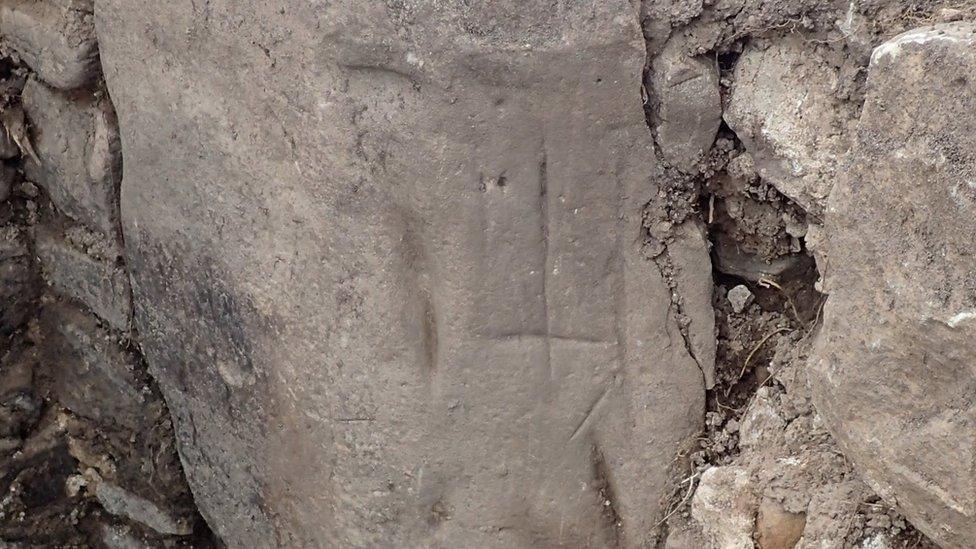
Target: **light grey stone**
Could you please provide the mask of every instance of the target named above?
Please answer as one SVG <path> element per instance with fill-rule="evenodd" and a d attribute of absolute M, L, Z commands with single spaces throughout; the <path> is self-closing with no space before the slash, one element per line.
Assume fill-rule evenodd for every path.
<path fill-rule="evenodd" d="M 827 240 L 825 286 L 830 295 L 824 310 L 825 322 L 810 372 L 816 406 L 843 450 L 877 493 L 900 509 L 916 527 L 945 548 L 970 547 L 976 536 L 976 472 L 973 467 L 976 429 L 976 227 L 976 122 L 972 110 L 976 89 L 976 25 L 959 23 L 917 29 L 893 38 L 875 49 L 869 68 L 867 90 L 854 154 L 858 161 L 839 179 L 830 196 L 823 234 Z"/>
<path fill-rule="evenodd" d="M 708 546 L 726 549 L 752 549 L 756 546 L 753 541 L 754 523 L 758 505 L 758 499 L 748 471 L 744 468 L 736 466 L 720 466 L 707 469 L 702 474 L 691 503 L 691 515 L 702 527 L 703 535 L 709 542 Z"/>
<path fill-rule="evenodd" d="M 754 296 L 750 289 L 744 285 L 737 285 L 728 291 L 727 298 L 732 308 L 735 313 L 742 313 L 754 300 Z"/>
<path fill-rule="evenodd" d="M 848 128 L 853 127 L 854 115 L 849 104 L 838 99 L 835 95 L 839 86 L 838 62 L 831 60 L 832 50 L 810 43 L 797 33 L 773 41 L 748 44 L 736 64 L 732 77 L 733 84 L 724 115 L 725 121 L 742 141 L 754 160 L 760 176 L 771 183 L 782 193 L 816 216 L 821 215 L 838 167 L 849 147 Z"/>
<path fill-rule="evenodd" d="M 98 76 L 98 54 L 93 21 L 93 0 L 5 0 L 0 6 L 0 34 L 19 54 L 22 59 L 48 84 L 61 89 L 74 89 L 90 83 Z"/>

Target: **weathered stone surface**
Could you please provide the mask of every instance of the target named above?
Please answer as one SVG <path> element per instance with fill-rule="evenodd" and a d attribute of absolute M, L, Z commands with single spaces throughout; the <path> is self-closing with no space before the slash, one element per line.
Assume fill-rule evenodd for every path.
<path fill-rule="evenodd" d="M 128 278 L 124 270 L 112 261 L 98 260 L 76 249 L 63 239 L 57 230 L 46 227 L 38 227 L 35 232 L 35 240 L 36 252 L 46 275 L 46 280 L 58 291 L 86 305 L 89 309 L 112 327 L 124 331 L 128 329 L 131 315 L 131 292 Z"/>
<path fill-rule="evenodd" d="M 96 78 L 99 64 L 97 46 L 94 35 L 93 12 L 94 0 L 5 0 L 0 6 L 0 34 L 20 55 L 23 60 L 48 84 L 61 89 L 72 89 L 88 84 Z"/>
<path fill-rule="evenodd" d="M 971 23 L 922 28 L 897 37 L 875 49 L 869 70 L 868 87 L 855 154 L 858 160 L 831 192 L 825 230 L 829 253 L 824 285 L 830 294 L 824 313 L 825 323 L 813 364 L 812 383 L 818 407 L 844 450 L 878 493 L 895 504 L 924 533 L 946 547 L 970 547 L 976 536 L 976 346 L 976 183 L 976 82 L 976 29 Z"/>
<path fill-rule="evenodd" d="M 67 304 L 52 303 L 45 305 L 42 320 L 46 337 L 40 351 L 46 355 L 46 363 L 59 365 L 53 375 L 59 403 L 75 413 L 105 424 L 123 426 L 138 430 L 144 423 L 145 407 L 149 391 L 135 355 L 119 346 L 118 337 L 101 328 L 93 317 L 78 308 Z"/>
<path fill-rule="evenodd" d="M 853 116 L 845 110 L 850 108 L 836 96 L 839 78 L 826 48 L 818 47 L 796 33 L 770 42 L 750 43 L 740 57 L 733 72 L 733 85 L 724 116 L 725 121 L 737 134 L 753 157 L 760 176 L 772 183 L 781 192 L 815 215 L 820 215 L 834 179 L 838 164 L 849 147 L 844 131 Z"/>
<path fill-rule="evenodd" d="M 692 500 L 692 515 L 702 526 L 704 535 L 710 542 L 709 547 L 728 549 L 753 549 L 755 545 L 752 538 L 757 504 L 749 474 L 744 468 L 732 466 L 711 467 L 703 473 Z"/>
<path fill-rule="evenodd" d="M 146 355 L 176 418 L 182 456 L 201 511 L 229 546 L 646 546 L 661 514 L 660 498 L 675 450 L 701 423 L 703 375 L 681 341 L 667 285 L 655 265 L 640 255 L 642 208 L 656 196 L 651 142 L 638 92 L 645 56 L 636 7 L 628 0 L 586 2 L 570 10 L 552 9 L 548 2 L 463 2 L 295 1 L 282 6 L 249 0 L 218 0 L 205 4 L 100 0 L 97 25 L 107 81 L 120 118 L 125 161 L 122 208 L 127 263 L 135 281 L 138 327 Z"/>
<path fill-rule="evenodd" d="M 33 127 L 31 139 L 40 162 L 26 161 L 26 173 L 43 186 L 57 208 L 68 216 L 112 238 L 116 237 L 119 222 L 118 203 L 118 189 L 121 177 L 121 150 L 115 114 L 109 101 L 86 92 L 65 93 L 53 89 L 33 78 L 26 85 L 23 94 L 23 104 Z"/>
<path fill-rule="evenodd" d="M 717 63 L 714 57 L 689 55 L 682 40 L 674 37 L 653 61 L 646 86 L 655 105 L 655 138 L 664 160 L 684 172 L 691 172 L 713 143 L 722 119 L 722 107 L 719 86 L 719 75 Z"/>

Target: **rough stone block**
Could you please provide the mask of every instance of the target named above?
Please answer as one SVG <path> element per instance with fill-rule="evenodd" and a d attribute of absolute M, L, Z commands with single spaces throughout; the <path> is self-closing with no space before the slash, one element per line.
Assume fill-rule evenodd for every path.
<path fill-rule="evenodd" d="M 103 329 L 92 315 L 70 304 L 50 303 L 45 305 L 42 317 L 43 332 L 45 337 L 41 350 L 45 354 L 47 364 L 57 365 L 52 375 L 60 403 L 75 413 L 103 424 L 123 426 L 135 430 L 143 426 L 145 406 L 150 395 L 148 375 L 135 355 L 119 345 L 119 336 Z"/>
<path fill-rule="evenodd" d="M 831 60 L 832 50 L 814 45 L 798 35 L 790 35 L 769 44 L 757 45 L 750 43 L 737 61 L 733 74 L 734 83 L 724 115 L 725 121 L 742 141 L 752 156 L 761 177 L 771 183 L 782 193 L 816 216 L 820 216 L 839 164 L 849 145 L 845 131 L 855 118 L 850 106 L 835 96 L 839 88 L 838 60 Z"/>
<path fill-rule="evenodd" d="M 37 227 L 35 240 L 36 250 L 48 282 L 59 292 L 84 304 L 94 313 L 111 326 L 122 331 L 128 330 L 131 312 L 131 293 L 127 273 L 113 262 L 95 259 L 73 247 L 54 229 Z"/>
<path fill-rule="evenodd" d="M 0 5 L 0 34 L 19 53 L 21 57 L 45 82 L 59 89 L 71 89 L 80 87 L 92 82 L 99 73 L 98 53 L 93 21 L 94 0 L 7 0 Z"/>
<path fill-rule="evenodd" d="M 816 406 L 847 455 L 877 493 L 897 506 L 913 524 L 943 547 L 971 547 L 976 535 L 976 353 L 976 173 L 976 79 L 976 24 L 960 23 L 921 28 L 893 38 L 874 50 L 868 73 L 867 92 L 850 170 L 842 174 L 831 193 L 825 220 L 828 259 L 824 285 L 830 296 L 824 309 L 825 323 L 810 370 Z"/>
<path fill-rule="evenodd" d="M 55 206 L 66 215 L 112 238 L 118 234 L 118 196 L 121 173 L 121 150 L 115 114 L 110 102 L 105 97 L 97 97 L 87 92 L 66 93 L 55 90 L 32 78 L 26 85 L 23 94 L 23 104 L 33 127 L 32 141 L 41 164 L 27 159 L 25 169 L 28 175 L 44 187 Z"/>
<path fill-rule="evenodd" d="M 655 135 L 658 146 L 666 162 L 685 172 L 692 172 L 697 164 L 711 147 L 722 119 L 722 108 L 719 84 L 719 73 L 717 63 L 712 56 L 691 56 L 685 51 L 683 40 L 671 39 L 660 54 L 653 60 L 647 87 L 655 104 Z"/>

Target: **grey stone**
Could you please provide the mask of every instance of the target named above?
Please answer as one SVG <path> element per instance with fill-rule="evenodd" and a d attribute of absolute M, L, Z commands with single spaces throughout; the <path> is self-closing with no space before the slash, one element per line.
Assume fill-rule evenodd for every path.
<path fill-rule="evenodd" d="M 839 84 L 838 60 L 832 60 L 833 50 L 813 44 L 798 34 L 792 34 L 771 42 L 749 43 L 737 62 L 733 74 L 733 84 L 724 116 L 725 121 L 742 141 L 752 156 L 760 176 L 771 183 L 782 193 L 816 216 L 820 216 L 839 164 L 849 147 L 847 128 L 853 125 L 854 113 L 848 111 L 853 107 L 835 97 Z"/>
<path fill-rule="evenodd" d="M 715 269 L 720 272 L 738 277 L 753 282 L 759 282 L 765 278 L 778 279 L 786 279 L 793 274 L 801 272 L 814 262 L 810 257 L 804 254 L 792 254 L 767 260 L 756 254 L 747 252 L 732 239 L 728 235 L 720 233 L 715 239 L 714 247 L 712 255 Z"/>
<path fill-rule="evenodd" d="M 739 428 L 739 443 L 742 448 L 747 449 L 764 445 L 768 447 L 782 446 L 777 441 L 781 439 L 787 424 L 785 419 L 779 410 L 768 387 L 761 387 L 756 393 L 755 397 L 751 400 Z"/>
<path fill-rule="evenodd" d="M 37 227 L 35 238 L 36 252 L 43 268 L 48 282 L 57 290 L 63 294 L 79 301 L 112 327 L 124 331 L 128 330 L 131 314 L 131 292 L 128 277 L 125 271 L 114 262 L 95 259 L 76 249 L 66 242 L 59 232 L 49 227 Z"/>
<path fill-rule="evenodd" d="M 132 272 L 141 346 L 175 417 L 182 459 L 202 513 L 229 546 L 641 546 L 651 543 L 673 455 L 700 425 L 704 399 L 703 375 L 680 338 L 668 286 L 655 265 L 641 255 L 642 211 L 657 195 L 652 145 L 638 93 L 645 55 L 637 11 L 630 0 L 595 1 L 584 10 L 553 10 L 548 2 L 381 2 L 212 2 L 208 9 L 177 2 L 98 1 L 97 25 L 108 87 L 119 114 L 125 158 L 122 203 L 127 265 Z"/>
<path fill-rule="evenodd" d="M 705 542 L 701 535 L 701 532 L 692 527 L 676 530 L 670 530 L 667 538 L 665 542 L 664 549 L 700 549 L 705 546 Z"/>
<path fill-rule="evenodd" d="M 653 61 L 649 73 L 647 86 L 655 105 L 655 138 L 665 162 L 687 173 L 693 172 L 696 165 L 711 147 L 722 119 L 722 109 L 717 62 L 713 56 L 690 56 L 685 50 L 683 41 L 674 37 L 666 45 L 663 50 Z"/>
<path fill-rule="evenodd" d="M 754 300 L 754 296 L 750 289 L 744 285 L 738 285 L 729 290 L 727 297 L 732 309 L 735 313 L 742 313 Z"/>
<path fill-rule="evenodd" d="M 190 525 L 172 516 L 165 510 L 150 501 L 113 484 L 101 480 L 95 484 L 95 496 L 107 512 L 117 516 L 125 517 L 142 524 L 163 535 L 189 535 L 192 531 Z"/>
<path fill-rule="evenodd" d="M 138 429 L 144 424 L 144 412 L 147 399 L 146 387 L 148 382 L 135 354 L 121 347 L 118 336 L 100 327 L 94 318 L 80 309 L 69 304 L 52 303 L 45 305 L 41 321 L 44 327 L 45 339 L 40 351 L 48 358 L 46 363 L 59 365 L 54 378 L 59 403 L 79 415 L 93 419 L 100 423 Z"/>
<path fill-rule="evenodd" d="M 93 0 L 5 0 L 0 6 L 0 33 L 8 44 L 14 48 L 25 62 L 48 84 L 61 89 L 73 89 L 90 83 L 97 77 L 99 62 L 93 22 Z"/>
<path fill-rule="evenodd" d="M 32 78 L 26 85 L 23 94 L 23 104 L 33 127 L 32 141 L 41 163 L 26 161 L 26 174 L 43 186 L 54 204 L 64 214 L 114 239 L 118 231 L 118 189 L 121 177 L 121 151 L 115 114 L 109 101 L 86 92 L 68 94 L 53 89 Z"/>
<path fill-rule="evenodd" d="M 753 541 L 754 524 L 758 501 L 754 486 L 746 469 L 738 466 L 721 466 L 708 468 L 702 474 L 691 503 L 691 515 L 702 527 L 704 537 L 710 542 L 709 547 L 728 549 L 752 549 L 756 546 Z"/>
<path fill-rule="evenodd" d="M 976 26 L 971 23 L 920 28 L 887 41 L 874 51 L 868 73 L 867 91 L 854 152 L 858 160 L 838 181 L 831 193 L 824 227 L 828 258 L 824 284 L 830 295 L 824 310 L 825 322 L 810 372 L 816 405 L 843 450 L 877 493 L 897 506 L 913 524 L 943 547 L 970 547 L 976 536 L 976 472 L 973 467 L 976 427 L 976 229 L 976 121 L 972 115 L 976 93 Z"/>

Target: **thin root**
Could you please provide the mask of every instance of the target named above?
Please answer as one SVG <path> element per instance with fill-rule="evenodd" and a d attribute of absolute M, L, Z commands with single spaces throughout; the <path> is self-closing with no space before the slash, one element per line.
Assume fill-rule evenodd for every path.
<path fill-rule="evenodd" d="M 747 370 L 749 364 L 754 356 L 765 343 L 772 337 L 777 334 L 790 332 L 791 330 L 784 328 L 779 328 L 768 334 L 761 340 L 756 345 L 747 356 L 740 371 L 737 381 L 741 380 Z M 725 392 L 727 397 L 732 386 L 730 385 Z"/>
<path fill-rule="evenodd" d="M 758 282 L 759 285 L 766 288 L 771 287 L 776 288 L 786 299 L 797 321 L 802 326 L 804 323 L 800 316 L 793 300 L 783 287 L 775 281 L 766 277 L 762 277 Z"/>
<path fill-rule="evenodd" d="M 663 524 L 689 501 L 694 490 L 695 484 L 694 480 L 699 476 L 698 471 L 689 477 L 683 480 L 680 484 L 689 483 L 688 491 L 682 500 L 655 525 L 655 528 L 659 527 Z"/>

